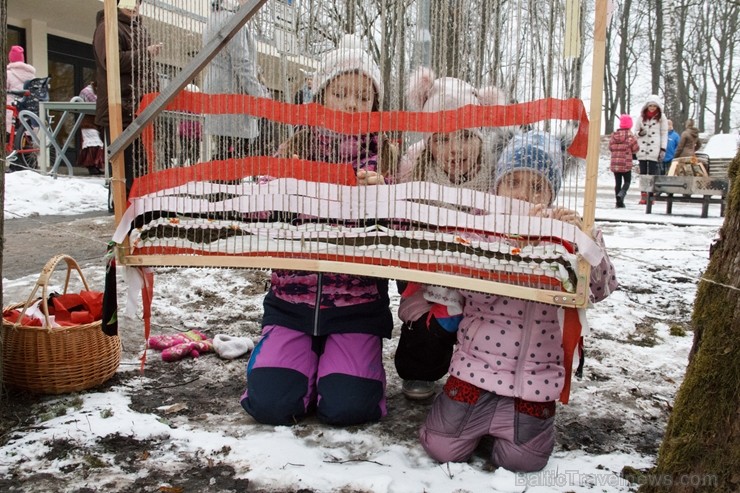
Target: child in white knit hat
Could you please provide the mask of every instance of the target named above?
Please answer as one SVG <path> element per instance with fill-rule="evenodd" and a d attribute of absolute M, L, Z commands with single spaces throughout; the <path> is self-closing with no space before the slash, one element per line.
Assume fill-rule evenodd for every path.
<path fill-rule="evenodd" d="M 380 70 L 372 59 L 361 47 L 361 41 L 355 35 L 345 35 L 336 49 L 325 55 L 319 68 L 314 77 L 313 92 L 313 101 L 333 110 L 351 113 L 361 113 L 379 111 L 384 92 Z M 395 171 L 398 154 L 397 148 L 382 134 L 348 135 L 317 127 L 305 127 L 279 146 L 278 157 L 292 157 L 326 162 L 351 163 L 355 169 L 359 184 L 385 183 L 385 178 Z"/>
<path fill-rule="evenodd" d="M 399 283 L 402 298 L 399 308 L 399 316 L 403 323 L 395 358 L 396 371 L 403 380 L 402 391 L 408 399 L 426 399 L 434 394 L 434 382 L 447 372 L 456 336 L 453 330 L 447 330 L 459 318 L 460 310 L 457 292 L 444 288 Z M 461 187 L 483 192 L 491 192 L 495 173 L 494 141 L 502 138 L 508 131 L 476 128 L 466 128 L 448 133 L 425 134 L 422 140 L 409 148 L 401 159 L 397 182 L 426 181 L 442 185 Z M 407 100 L 411 109 L 431 113 L 457 109 L 465 106 L 498 105 L 506 104 L 505 94 L 496 87 L 476 88 L 461 79 L 449 77 L 437 78 L 432 70 L 422 67 L 411 75 L 407 93 Z"/>
<path fill-rule="evenodd" d="M 261 339 L 254 350 L 247 367 L 247 389 L 241 399 L 242 407 L 260 423 L 289 426 L 315 410 L 318 419 L 331 425 L 348 425 L 377 421 L 386 414 L 386 378 L 383 366 L 382 338 L 390 338 L 393 326 L 387 280 L 344 274 L 273 270 L 269 292 L 265 297 Z M 383 96 L 383 86 L 378 67 L 354 37 L 345 37 L 336 50 L 327 54 L 315 76 L 314 100 L 332 110 L 357 114 L 359 119 L 369 112 L 378 110 Z M 315 127 L 301 129 L 281 147 L 278 155 L 328 163 L 352 164 L 360 184 L 385 183 L 384 175 L 395 167 L 393 146 L 381 134 L 349 135 Z"/>

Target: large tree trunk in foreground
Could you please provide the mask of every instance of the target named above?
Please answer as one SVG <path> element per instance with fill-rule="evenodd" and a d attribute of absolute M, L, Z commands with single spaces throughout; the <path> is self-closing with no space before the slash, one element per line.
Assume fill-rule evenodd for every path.
<path fill-rule="evenodd" d="M 711 493 L 740 491 L 740 233 L 740 182 L 740 151 L 730 165 L 729 173 L 732 181 L 725 221 L 720 231 L 720 239 L 713 249 L 709 265 L 703 277 L 710 281 L 701 281 L 697 293 L 692 320 L 695 329 L 693 346 L 684 382 L 679 389 L 659 454 L 656 468 L 646 477 L 640 493 L 676 492 L 685 493 L 704 492 Z"/>
<path fill-rule="evenodd" d="M 0 89 L 0 96 L 4 102 L 6 99 L 6 72 L 7 60 L 6 55 L 9 51 L 7 44 L 7 0 L 0 0 L 0 55 L 0 81 L 2 81 L 2 86 Z M 0 136 L 0 148 L 3 153 L 2 160 L 2 169 L 0 169 L 0 307 L 3 307 L 3 300 L 2 271 L 4 244 L 4 208 L 5 186 L 5 154 L 4 154 L 6 135 L 4 128 Z M 0 397 L 2 394 L 2 384 L 3 380 L 2 359 L 0 356 Z M 2 354 L 2 335 L 0 332 L 0 354 Z"/>

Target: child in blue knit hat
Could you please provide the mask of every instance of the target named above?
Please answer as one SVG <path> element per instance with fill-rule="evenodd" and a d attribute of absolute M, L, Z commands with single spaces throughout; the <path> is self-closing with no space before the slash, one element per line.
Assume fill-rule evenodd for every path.
<path fill-rule="evenodd" d="M 462 316 L 457 329 L 457 343 L 449 368 L 449 376 L 442 393 L 437 396 L 420 431 L 420 442 L 430 456 L 441 462 L 463 462 L 469 459 L 483 436 L 493 436 L 491 459 L 494 466 L 517 472 L 540 471 L 547 463 L 555 444 L 554 414 L 566 379 L 561 327 L 562 307 L 499 295 L 461 290 Z M 557 219 L 581 227 L 581 219 L 575 211 L 552 206 L 561 187 L 564 163 L 560 139 L 544 132 L 529 132 L 516 136 L 509 142 L 498 162 L 494 185 L 497 195 L 531 203 L 526 214 Z M 604 252 L 601 263 L 590 271 L 590 302 L 600 301 L 617 287 L 613 266 L 606 253 L 600 231 L 594 231 L 594 239 Z"/>
<path fill-rule="evenodd" d="M 563 155 L 561 149 L 561 140 L 552 135 L 544 132 L 532 131 L 526 133 L 515 135 L 504 150 L 496 166 L 496 177 L 494 183 L 495 194 L 534 203 L 549 206 L 553 203 L 561 187 L 563 172 Z"/>

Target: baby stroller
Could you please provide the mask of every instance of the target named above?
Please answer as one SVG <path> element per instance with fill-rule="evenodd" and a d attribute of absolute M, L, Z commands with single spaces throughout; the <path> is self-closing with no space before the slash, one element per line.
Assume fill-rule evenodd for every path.
<path fill-rule="evenodd" d="M 36 132 L 42 123 L 39 117 L 39 102 L 49 100 L 49 87 L 50 77 L 31 79 L 25 82 L 23 91 L 18 91 L 20 97 L 15 103 L 13 135 L 8 144 L 12 144 L 14 160 L 10 166 L 10 170 L 29 169 L 38 169 L 39 140 Z"/>

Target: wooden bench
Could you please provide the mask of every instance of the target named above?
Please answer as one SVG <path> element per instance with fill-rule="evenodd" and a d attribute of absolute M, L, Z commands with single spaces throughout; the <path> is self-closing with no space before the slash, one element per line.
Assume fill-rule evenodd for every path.
<path fill-rule="evenodd" d="M 726 199 L 729 188 L 729 180 L 725 178 L 688 176 L 640 176 L 640 190 L 647 193 L 646 208 L 646 214 L 652 213 L 653 202 L 666 202 L 666 214 L 672 214 L 673 202 L 702 204 L 701 218 L 708 217 L 709 204 L 720 204 L 720 216 L 724 218 L 726 203 Z"/>

